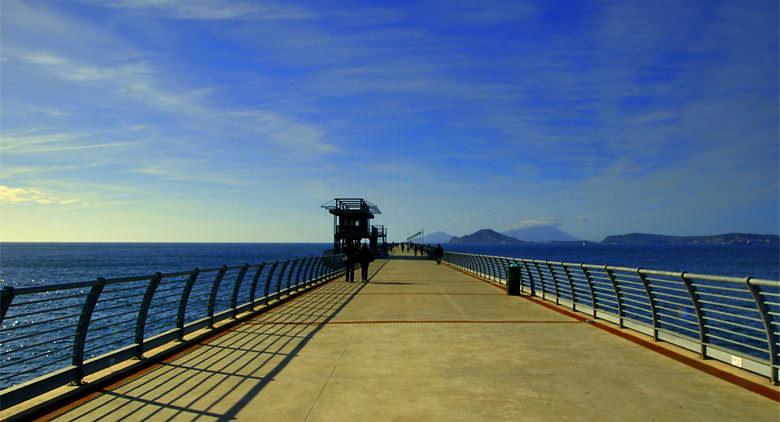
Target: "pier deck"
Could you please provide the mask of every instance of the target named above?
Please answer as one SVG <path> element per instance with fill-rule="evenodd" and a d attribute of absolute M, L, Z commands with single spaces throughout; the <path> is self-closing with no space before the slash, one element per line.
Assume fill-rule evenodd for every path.
<path fill-rule="evenodd" d="M 506 295 L 500 290 L 432 261 L 404 258 L 373 262 L 371 283 L 363 284 L 335 280 L 235 328 L 214 339 L 54 414 L 55 420 L 181 419 L 300 420 L 725 420 L 777 421 L 780 415 L 778 403 L 527 300 Z"/>

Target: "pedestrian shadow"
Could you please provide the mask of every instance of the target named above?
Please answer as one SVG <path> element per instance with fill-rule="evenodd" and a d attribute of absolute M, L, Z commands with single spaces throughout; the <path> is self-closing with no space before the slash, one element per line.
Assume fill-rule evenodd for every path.
<path fill-rule="evenodd" d="M 165 420 L 180 419 L 231 420 L 292 362 L 323 327 L 341 312 L 366 285 L 362 283 L 344 283 L 341 278 L 303 295 L 277 308 L 230 329 L 223 335 L 200 344 L 185 355 L 165 361 L 150 371 L 101 391 L 99 395 L 91 400 L 77 405 L 56 416 L 53 420 Z M 387 264 L 385 260 L 371 273 L 371 279 Z"/>

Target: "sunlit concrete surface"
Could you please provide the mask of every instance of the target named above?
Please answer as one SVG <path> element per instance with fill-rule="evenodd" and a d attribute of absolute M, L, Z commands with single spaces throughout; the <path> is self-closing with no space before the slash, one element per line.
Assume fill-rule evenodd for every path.
<path fill-rule="evenodd" d="M 531 302 L 504 294 L 501 290 L 434 262 L 411 259 L 395 259 L 372 263 L 373 276 L 368 284 L 334 281 L 234 329 L 188 353 L 58 414 L 55 420 L 304 420 L 325 421 L 348 420 L 655 420 L 663 421 L 704 420 L 780 421 L 780 406 L 775 402 Z"/>

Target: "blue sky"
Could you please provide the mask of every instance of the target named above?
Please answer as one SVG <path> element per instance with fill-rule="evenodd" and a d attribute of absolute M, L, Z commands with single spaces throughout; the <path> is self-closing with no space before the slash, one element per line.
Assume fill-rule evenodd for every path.
<path fill-rule="evenodd" d="M 1 33 L 0 74 L 0 241 L 317 241 L 330 239 L 331 221 L 319 205 L 336 196 L 364 196 L 384 210 L 378 219 L 396 239 L 420 229 L 461 234 L 488 227 L 501 230 L 551 223 L 579 238 L 594 240 L 620 233 L 706 234 L 739 231 L 778 234 L 780 217 L 780 151 L 778 139 L 778 6 L 776 1 L 586 1 L 299 2 L 134 0 L 26 2 L 4 0 L 0 6 Z"/>

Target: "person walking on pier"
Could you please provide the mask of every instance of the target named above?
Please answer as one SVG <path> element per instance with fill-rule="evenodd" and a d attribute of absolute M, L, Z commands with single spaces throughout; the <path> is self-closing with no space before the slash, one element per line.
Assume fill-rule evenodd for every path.
<path fill-rule="evenodd" d="M 358 252 L 357 257 L 358 262 L 360 263 L 361 269 L 362 282 L 365 283 L 368 281 L 368 271 L 370 262 L 374 261 L 374 256 L 365 244 L 362 244 Z"/>
<path fill-rule="evenodd" d="M 343 250 L 345 257 L 346 268 L 345 275 L 347 282 L 354 282 L 354 274 L 356 259 L 356 252 L 352 244 L 348 242 L 345 246 Z"/>
<path fill-rule="evenodd" d="M 437 265 L 439 265 L 443 256 L 443 249 L 440 244 L 437 244 L 437 246 L 434 250 L 434 257 L 436 261 Z"/>

